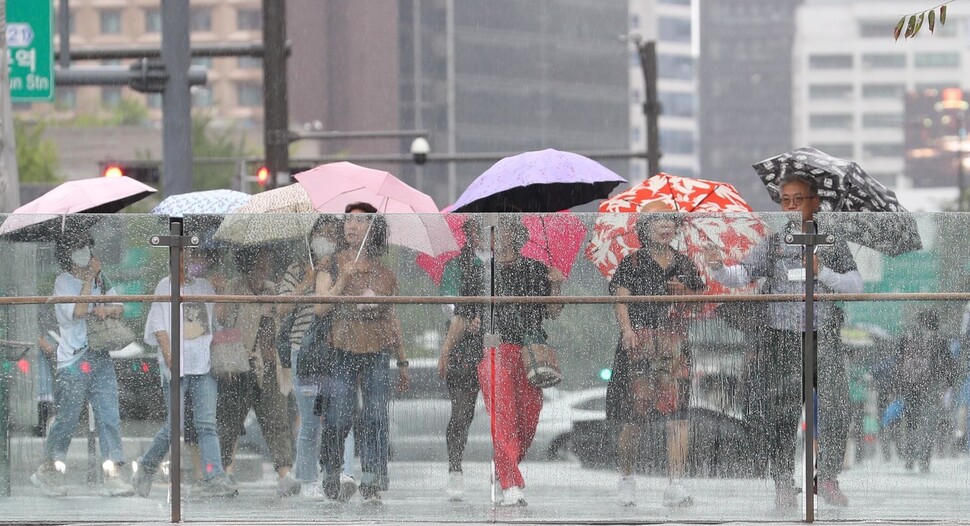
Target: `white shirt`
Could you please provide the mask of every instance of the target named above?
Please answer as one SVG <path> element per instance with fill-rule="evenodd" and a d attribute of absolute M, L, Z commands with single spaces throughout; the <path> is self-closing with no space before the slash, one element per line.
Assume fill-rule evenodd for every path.
<path fill-rule="evenodd" d="M 75 319 L 74 315 L 75 303 L 62 303 L 55 305 L 55 316 L 59 327 L 60 339 L 57 350 L 57 368 L 61 369 L 72 365 L 84 355 L 88 342 L 86 317 Z M 77 296 L 81 294 L 84 282 L 68 272 L 63 272 L 56 279 L 54 285 L 54 296 Z M 91 296 L 101 296 L 101 291 L 96 282 L 92 282 Z M 87 313 L 91 313 L 95 303 L 88 303 Z M 107 295 L 117 295 L 113 288 L 108 291 Z"/>
<path fill-rule="evenodd" d="M 182 331 L 180 376 L 207 374 L 210 369 L 210 347 L 213 333 L 214 303 L 182 303 Z M 160 347 L 155 332 L 164 331 L 171 346 L 171 302 L 152 303 L 145 325 L 144 340 L 149 346 Z M 215 291 L 210 282 L 202 278 L 194 278 L 187 281 L 181 288 L 181 294 L 215 295 Z M 155 290 L 155 295 L 171 295 L 170 277 L 166 276 L 159 283 Z M 170 378 L 170 372 L 165 364 L 164 357 L 159 349 L 158 359 L 164 379 Z"/>

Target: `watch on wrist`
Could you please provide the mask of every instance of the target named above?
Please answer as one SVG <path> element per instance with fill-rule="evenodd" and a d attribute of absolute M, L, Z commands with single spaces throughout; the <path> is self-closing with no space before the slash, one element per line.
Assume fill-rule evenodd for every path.
<path fill-rule="evenodd" d="M 409 361 L 405 359 L 406 360 L 397 360 L 396 364 L 398 368 L 405 368 L 409 367 Z"/>

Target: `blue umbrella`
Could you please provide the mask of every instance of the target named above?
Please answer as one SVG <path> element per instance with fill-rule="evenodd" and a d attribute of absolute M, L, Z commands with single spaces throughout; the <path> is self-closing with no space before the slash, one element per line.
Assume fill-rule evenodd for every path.
<path fill-rule="evenodd" d="M 453 206 L 453 211 L 469 213 L 480 212 L 556 212 L 608 197 L 611 190 L 626 180 L 594 160 L 575 153 L 547 149 L 539 151 L 527 152 L 500 160 L 473 181 Z"/>
<path fill-rule="evenodd" d="M 165 215 L 172 217 L 183 217 L 187 215 L 217 215 L 231 213 L 246 203 L 252 196 L 241 192 L 224 189 L 192 192 L 167 197 L 152 210 L 152 214 Z"/>

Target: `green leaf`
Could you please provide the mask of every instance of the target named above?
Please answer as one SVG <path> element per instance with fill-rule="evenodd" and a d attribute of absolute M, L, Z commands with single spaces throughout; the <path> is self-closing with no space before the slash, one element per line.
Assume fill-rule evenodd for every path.
<path fill-rule="evenodd" d="M 945 24 L 946 20 L 947 11 L 947 7 L 948 6 L 944 5 L 940 7 L 940 24 L 941 26 Z"/>
<path fill-rule="evenodd" d="M 906 21 L 906 17 L 905 16 L 900 19 L 895 28 L 893 33 L 895 41 L 898 41 L 898 39 L 901 35 L 904 26 Z M 932 18 L 931 20 L 931 28 L 932 26 Z"/>
<path fill-rule="evenodd" d="M 909 19 L 906 30 L 905 34 L 905 38 L 909 38 L 913 35 L 913 31 L 915 27 L 916 23 L 916 16 L 912 15 Z"/>
<path fill-rule="evenodd" d="M 930 10 L 928 13 L 928 28 L 932 34 L 934 32 L 935 28 L 936 15 L 935 10 Z"/>
<path fill-rule="evenodd" d="M 919 15 L 918 20 L 914 29 L 913 32 L 912 36 L 915 37 L 916 35 L 920 30 L 923 24 L 925 16 L 925 13 L 923 13 Z"/>

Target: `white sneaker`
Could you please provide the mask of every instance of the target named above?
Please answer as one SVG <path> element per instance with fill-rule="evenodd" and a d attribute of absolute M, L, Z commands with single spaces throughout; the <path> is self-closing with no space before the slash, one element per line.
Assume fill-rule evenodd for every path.
<path fill-rule="evenodd" d="M 505 490 L 501 505 L 510 507 L 513 506 L 527 506 L 527 503 L 525 499 L 524 493 L 521 487 L 514 486 Z"/>
<path fill-rule="evenodd" d="M 627 507 L 636 505 L 636 481 L 634 475 L 630 475 L 626 476 L 623 476 L 618 480 L 617 489 L 618 500 L 620 505 Z"/>
<path fill-rule="evenodd" d="M 300 482 L 295 479 L 292 474 L 288 473 L 283 477 L 278 479 L 277 486 L 277 496 L 281 498 L 296 495 L 302 490 L 302 486 Z"/>
<path fill-rule="evenodd" d="M 339 480 L 339 491 L 337 499 L 338 501 L 345 502 L 351 498 L 358 490 L 358 484 L 354 477 L 345 473 L 341 473 Z"/>
<path fill-rule="evenodd" d="M 309 500 L 325 500 L 326 497 L 320 484 L 315 482 L 311 483 L 303 483 L 300 489 L 300 497 Z"/>
<path fill-rule="evenodd" d="M 687 507 L 693 505 L 693 500 L 691 495 L 689 494 L 680 481 L 672 481 L 664 493 L 663 498 L 663 505 L 669 507 Z"/>
<path fill-rule="evenodd" d="M 135 493 L 134 487 L 130 484 L 126 482 L 118 475 L 106 475 L 100 490 L 100 495 L 108 497 L 126 497 L 133 496 Z"/>
<path fill-rule="evenodd" d="M 459 471 L 449 472 L 448 477 L 448 482 L 447 493 L 449 500 L 457 502 L 462 500 L 464 491 L 463 473 Z"/>

